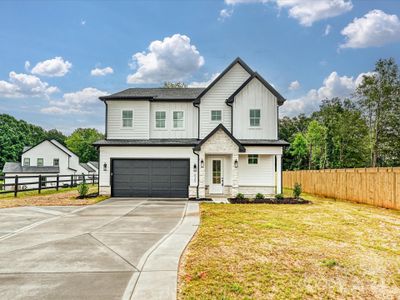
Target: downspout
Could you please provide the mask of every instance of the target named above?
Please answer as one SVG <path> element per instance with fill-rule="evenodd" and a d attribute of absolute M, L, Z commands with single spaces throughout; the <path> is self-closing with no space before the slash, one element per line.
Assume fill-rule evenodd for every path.
<path fill-rule="evenodd" d="M 195 154 L 197 157 L 197 178 L 196 195 L 196 199 L 199 199 L 199 179 L 200 167 L 199 162 L 200 164 L 200 157 L 198 153 L 196 153 L 194 148 L 192 148 L 193 154 Z"/>
<path fill-rule="evenodd" d="M 105 107 L 105 139 L 107 139 L 107 133 L 108 129 L 107 131 L 108 125 L 108 105 L 106 101 L 104 101 Z"/>
<path fill-rule="evenodd" d="M 198 103 L 197 105 L 194 101 L 193 103 L 193 106 L 197 108 L 198 110 L 198 139 L 200 139 L 200 107 Z"/>
<path fill-rule="evenodd" d="M 233 136 L 233 104 L 229 102 L 228 101 L 227 99 L 226 103 L 230 108 L 231 106 L 231 133 Z"/>

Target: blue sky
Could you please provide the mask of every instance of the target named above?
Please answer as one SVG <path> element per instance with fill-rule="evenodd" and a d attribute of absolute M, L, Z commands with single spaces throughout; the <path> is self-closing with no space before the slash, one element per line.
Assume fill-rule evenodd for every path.
<path fill-rule="evenodd" d="M 400 4 L 398 0 L 363 1 L 351 0 L 239 0 L 183 1 L 69 1 L 13 1 L 0 3 L 0 111 L 49 129 L 53 127 L 70 134 L 76 127 L 93 127 L 104 131 L 104 108 L 97 96 L 136 86 L 160 86 L 164 80 L 174 81 L 179 80 L 194 86 L 204 85 L 225 68 L 238 55 L 271 83 L 288 100 L 281 110 L 281 114 L 290 116 L 315 110 L 323 98 L 349 95 L 358 84 L 363 74 L 372 71 L 376 59 L 393 57 L 400 63 Z"/>

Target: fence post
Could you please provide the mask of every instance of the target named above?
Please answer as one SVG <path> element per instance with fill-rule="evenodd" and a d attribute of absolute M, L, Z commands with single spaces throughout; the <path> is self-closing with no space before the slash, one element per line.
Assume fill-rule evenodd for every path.
<path fill-rule="evenodd" d="M 42 177 L 43 176 L 39 175 L 39 180 L 38 193 L 40 194 L 41 193 L 42 181 Z"/>
<path fill-rule="evenodd" d="M 59 176 L 57 173 L 56 180 L 56 189 L 58 192 L 59 188 Z"/>
<path fill-rule="evenodd" d="M 16 175 L 15 178 L 15 182 L 14 193 L 14 197 L 17 197 L 18 191 L 18 175 Z"/>
<path fill-rule="evenodd" d="M 71 175 L 70 187 L 73 187 L 73 175 Z"/>
<path fill-rule="evenodd" d="M 92 174 L 92 185 L 96 184 L 95 183 L 95 176 L 96 175 Z"/>

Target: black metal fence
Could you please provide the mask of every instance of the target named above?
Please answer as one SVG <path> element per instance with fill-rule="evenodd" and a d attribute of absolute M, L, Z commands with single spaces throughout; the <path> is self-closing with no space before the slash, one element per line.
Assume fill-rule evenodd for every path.
<path fill-rule="evenodd" d="M 10 193 L 14 193 L 15 198 L 19 192 L 28 191 L 36 191 L 40 194 L 42 190 L 49 189 L 56 189 L 57 191 L 61 188 L 74 187 L 82 183 L 85 183 L 93 185 L 98 184 L 98 174 L 83 174 L 79 175 L 29 175 L 17 176 L 19 175 L 11 176 L 0 176 L 0 186 L 0 194 Z"/>

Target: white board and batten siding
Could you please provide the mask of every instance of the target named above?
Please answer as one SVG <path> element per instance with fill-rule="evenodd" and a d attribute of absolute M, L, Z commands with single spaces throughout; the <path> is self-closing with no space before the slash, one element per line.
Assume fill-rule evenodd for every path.
<path fill-rule="evenodd" d="M 233 113 L 234 118 L 233 123 L 233 134 L 238 139 L 277 139 L 277 122 L 278 118 L 277 113 L 277 98 L 256 78 L 254 78 L 237 94 L 234 100 L 233 107 L 234 108 Z M 250 127 L 250 109 L 260 109 L 260 127 Z"/>
<path fill-rule="evenodd" d="M 234 93 L 251 75 L 239 64 L 236 64 L 201 98 L 200 111 L 200 139 L 206 136 L 221 122 L 229 131 L 231 126 L 231 108 L 225 103 L 226 99 Z M 222 121 L 216 123 L 211 121 L 211 110 L 222 110 Z"/>
<path fill-rule="evenodd" d="M 198 112 L 196 107 L 194 107 L 192 102 L 187 102 L 177 101 L 175 102 L 152 102 L 150 105 L 151 110 L 150 117 L 150 138 L 197 138 L 197 116 Z M 184 128 L 180 129 L 173 128 L 173 111 L 184 111 Z M 155 128 L 155 115 L 157 111 L 162 111 L 166 112 L 166 128 Z"/>
<path fill-rule="evenodd" d="M 146 100 L 141 101 L 107 101 L 108 108 L 107 121 L 107 139 L 149 139 L 149 120 L 150 102 Z M 133 110 L 133 127 L 124 128 L 122 125 L 122 110 Z"/>
<path fill-rule="evenodd" d="M 275 186 L 275 156 L 271 155 L 259 155 L 258 160 L 258 164 L 252 165 L 248 163 L 248 155 L 239 155 L 239 186 Z"/>

